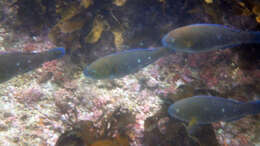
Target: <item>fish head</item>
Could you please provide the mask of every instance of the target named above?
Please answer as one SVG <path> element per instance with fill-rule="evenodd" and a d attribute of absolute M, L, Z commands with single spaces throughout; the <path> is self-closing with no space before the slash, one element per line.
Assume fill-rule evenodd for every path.
<path fill-rule="evenodd" d="M 177 119 L 181 121 L 187 122 L 187 123 L 195 117 L 197 118 L 196 110 L 195 112 L 194 109 L 189 109 L 191 108 L 184 106 L 186 105 L 179 104 L 179 102 L 177 102 L 173 104 L 168 108 L 168 113 L 172 118 Z"/>
<path fill-rule="evenodd" d="M 176 110 L 174 104 L 170 105 L 170 107 L 168 109 L 168 113 L 171 117 L 175 118 L 176 116 L 177 111 Z"/>
<path fill-rule="evenodd" d="M 98 79 L 99 77 L 99 76 L 96 70 L 91 68 L 92 67 L 86 67 L 84 71 L 84 75 L 89 78 Z"/>
<path fill-rule="evenodd" d="M 172 50 L 174 50 L 175 47 L 176 49 L 176 44 L 175 40 L 176 42 L 175 38 L 170 35 L 172 33 L 169 33 L 165 35 L 162 39 L 162 43 L 163 47 L 168 48 Z"/>
<path fill-rule="evenodd" d="M 109 68 L 110 67 L 100 66 L 96 64 L 94 63 L 86 67 L 84 71 L 84 75 L 89 78 L 96 79 L 113 79 L 112 74 L 111 76 L 111 72 Z"/>
<path fill-rule="evenodd" d="M 186 117 L 184 111 L 183 113 L 184 110 L 180 107 L 178 106 L 180 105 L 172 104 L 168 109 L 168 114 L 172 117 L 179 120 L 183 121 L 187 121 L 182 118 Z"/>

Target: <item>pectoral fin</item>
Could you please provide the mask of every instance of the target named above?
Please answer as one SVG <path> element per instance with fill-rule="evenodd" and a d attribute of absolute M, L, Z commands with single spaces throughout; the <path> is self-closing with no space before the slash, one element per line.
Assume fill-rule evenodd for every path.
<path fill-rule="evenodd" d="M 197 124 L 197 118 L 196 117 L 192 117 L 192 118 L 189 122 L 188 127 L 192 127 L 192 126 Z"/>
<path fill-rule="evenodd" d="M 195 132 L 197 128 L 198 130 L 199 125 L 198 125 L 196 117 L 192 117 L 192 118 L 189 122 L 187 127 L 186 128 L 188 133 L 191 135 L 194 133 L 194 130 Z"/>

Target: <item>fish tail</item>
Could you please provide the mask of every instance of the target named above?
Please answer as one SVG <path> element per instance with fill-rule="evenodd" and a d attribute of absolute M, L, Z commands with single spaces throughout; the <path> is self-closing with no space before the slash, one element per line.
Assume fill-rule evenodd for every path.
<path fill-rule="evenodd" d="M 257 101 L 253 101 L 246 103 L 245 104 L 245 110 L 246 110 L 248 114 L 253 114 L 251 115 L 255 114 L 259 114 L 260 112 L 260 100 L 255 100 Z"/>
<path fill-rule="evenodd" d="M 66 54 L 66 50 L 63 48 L 54 48 L 48 51 L 50 53 L 50 57 L 51 56 L 56 59 L 56 58 L 60 58 L 64 56 Z"/>

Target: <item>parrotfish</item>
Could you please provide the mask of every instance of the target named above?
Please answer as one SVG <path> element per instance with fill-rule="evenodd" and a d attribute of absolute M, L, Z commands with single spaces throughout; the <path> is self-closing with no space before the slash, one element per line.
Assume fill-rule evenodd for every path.
<path fill-rule="evenodd" d="M 84 71 L 85 76 L 95 79 L 110 79 L 119 78 L 129 74 L 137 72 L 137 71 L 146 66 L 154 62 L 161 57 L 166 55 L 169 54 L 169 50 L 168 50 L 164 48 L 143 49 L 139 48 L 141 49 L 134 49 L 120 52 L 108 55 L 104 57 L 98 59 L 86 67 Z"/>
<path fill-rule="evenodd" d="M 171 31 L 162 38 L 162 46 L 176 51 L 194 53 L 199 52 L 203 52 L 215 50 L 220 49 L 224 49 L 234 47 L 242 44 L 253 43 L 260 43 L 260 32 L 254 31 L 256 32 L 250 31 L 244 31 L 237 29 L 218 24 L 191 24 L 193 25 L 189 25 L 178 28 Z"/>
<path fill-rule="evenodd" d="M 186 98 L 177 102 L 173 104 L 168 108 L 168 112 L 170 116 L 182 121 L 187 122 L 190 124 L 210 124 L 210 123 L 222 121 L 229 122 L 237 120 L 247 115 L 259 114 L 260 112 L 260 100 L 253 101 L 244 103 L 233 99 L 228 99 L 220 97 L 211 96 L 207 96 L 201 95 L 203 96 L 197 96 Z"/>
<path fill-rule="evenodd" d="M 36 53 L 15 52 L 10 53 L 6 53 L 0 54 L 0 83 L 6 81 L 10 79 L 16 75 L 24 73 L 34 69 L 38 67 L 45 62 L 60 58 L 65 55 L 65 49 L 63 48 L 55 48 L 48 51 Z"/>

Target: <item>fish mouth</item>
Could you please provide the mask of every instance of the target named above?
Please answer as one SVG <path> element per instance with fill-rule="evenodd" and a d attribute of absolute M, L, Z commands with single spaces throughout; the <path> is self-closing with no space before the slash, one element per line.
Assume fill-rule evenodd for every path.
<path fill-rule="evenodd" d="M 168 113 L 171 117 L 175 117 L 174 114 L 175 110 L 174 109 L 174 104 L 170 105 L 168 109 Z"/>
<path fill-rule="evenodd" d="M 167 47 L 169 45 L 167 39 L 169 34 L 167 34 L 162 38 L 161 42 L 164 47 Z"/>
<path fill-rule="evenodd" d="M 87 77 L 91 77 L 91 75 L 89 73 L 88 67 L 86 67 L 86 68 L 83 73 L 85 73 L 83 74 Z"/>

